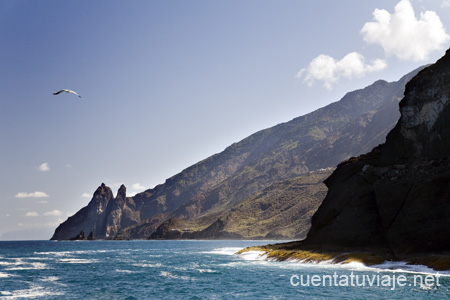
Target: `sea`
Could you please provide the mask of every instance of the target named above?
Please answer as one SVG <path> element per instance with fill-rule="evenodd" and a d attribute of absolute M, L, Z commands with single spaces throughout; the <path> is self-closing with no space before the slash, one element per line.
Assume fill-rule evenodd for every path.
<path fill-rule="evenodd" d="M 147 241 L 0 241 L 0 299 L 180 299 L 185 300 L 192 299 L 448 299 L 450 295 L 450 272 L 438 272 L 423 266 L 413 266 L 398 262 L 386 262 L 380 265 L 367 267 L 359 263 L 335 264 L 331 262 L 311 263 L 296 261 L 269 261 L 261 252 L 253 251 L 238 255 L 237 251 L 245 247 L 273 243 L 277 241 L 183 240 L 151 240 Z"/>

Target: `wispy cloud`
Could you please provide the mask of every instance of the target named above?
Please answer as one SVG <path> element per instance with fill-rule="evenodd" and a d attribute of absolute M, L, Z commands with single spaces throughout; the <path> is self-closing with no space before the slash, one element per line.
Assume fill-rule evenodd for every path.
<path fill-rule="evenodd" d="M 39 166 L 39 170 L 43 172 L 47 172 L 50 171 L 50 167 L 49 167 L 48 163 L 44 163 Z"/>
<path fill-rule="evenodd" d="M 46 212 L 42 215 L 47 216 L 61 216 L 62 214 L 62 212 L 56 209 L 55 210 L 47 212 Z"/>
<path fill-rule="evenodd" d="M 30 217 L 34 217 L 39 216 L 39 213 L 38 213 L 34 211 L 30 211 L 32 212 L 27 212 L 25 215 L 25 216 Z"/>
<path fill-rule="evenodd" d="M 443 8 L 450 7 L 450 0 L 443 0 L 441 3 L 441 7 Z"/>
<path fill-rule="evenodd" d="M 35 192 L 29 193 L 24 192 L 20 192 L 15 195 L 15 198 L 46 198 L 50 196 L 44 192 L 38 191 Z"/>
<path fill-rule="evenodd" d="M 298 79 L 303 77 L 303 81 L 311 87 L 315 81 L 322 81 L 325 88 L 330 89 L 341 78 L 349 79 L 362 77 L 368 73 L 379 71 L 387 67 L 386 61 L 379 59 L 375 60 L 370 64 L 366 64 L 364 56 L 356 52 L 353 52 L 348 54 L 340 60 L 337 60 L 330 56 L 323 54 L 320 55 L 311 61 L 308 67 L 300 70 L 296 76 Z"/>
<path fill-rule="evenodd" d="M 415 12 L 413 7 L 409 0 L 402 0 L 394 7 L 394 13 L 390 14 L 387 10 L 381 9 L 377 9 L 373 12 L 374 22 L 367 22 L 363 27 L 361 31 L 364 41 L 370 44 L 379 44 L 383 49 L 387 56 L 393 55 L 402 60 L 422 61 L 428 59 L 431 52 L 442 49 L 450 39 L 437 13 L 433 11 L 425 11 L 420 14 L 420 18 L 416 18 Z"/>
<path fill-rule="evenodd" d="M 80 196 L 83 198 L 92 198 L 92 195 L 88 193 L 84 193 Z"/>

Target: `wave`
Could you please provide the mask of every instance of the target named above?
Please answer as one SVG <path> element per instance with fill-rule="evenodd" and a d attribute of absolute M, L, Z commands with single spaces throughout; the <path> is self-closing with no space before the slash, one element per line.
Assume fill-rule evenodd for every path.
<path fill-rule="evenodd" d="M 116 252 L 120 250 L 78 250 L 76 251 L 59 251 L 39 252 L 33 252 L 34 255 L 49 255 L 59 257 L 63 256 L 67 256 L 91 254 L 103 253 Z"/>
<path fill-rule="evenodd" d="M 51 291 L 41 286 L 35 286 L 28 289 L 19 290 L 7 291 L 0 291 L 0 295 L 2 299 L 11 299 L 30 298 L 32 299 L 40 297 L 55 296 L 63 296 L 64 294 L 65 293 Z"/>
<path fill-rule="evenodd" d="M 158 268 L 163 267 L 163 264 L 159 263 L 153 263 L 155 264 L 149 263 L 142 263 L 140 264 L 132 264 L 133 266 L 147 268 Z"/>
<path fill-rule="evenodd" d="M 187 280 L 194 280 L 196 279 L 187 276 L 183 276 L 175 275 L 169 272 L 165 271 L 161 271 L 160 274 L 160 276 L 168 278 L 176 279 Z"/>
<path fill-rule="evenodd" d="M 228 255 L 233 255 L 237 252 L 243 249 L 241 248 L 243 247 L 222 247 L 224 248 L 220 248 L 214 249 L 210 251 L 200 252 L 202 253 L 207 254 L 211 254 Z"/>
<path fill-rule="evenodd" d="M 429 267 L 422 265 L 411 265 L 406 262 L 401 261 L 397 262 L 387 261 L 381 264 L 371 266 L 369 267 L 377 270 L 392 271 L 406 273 L 422 274 L 427 275 L 437 275 L 445 277 L 450 277 L 450 271 L 437 271 Z"/>
<path fill-rule="evenodd" d="M 251 250 L 253 251 L 248 251 L 240 254 L 239 256 L 243 258 L 244 260 L 257 261 L 265 261 L 269 260 L 266 253 L 263 251 Z"/>
<path fill-rule="evenodd" d="M 6 273 L 0 272 L 0 278 L 2 278 L 15 277 L 16 275 Z"/>
<path fill-rule="evenodd" d="M 126 270 L 120 269 L 116 269 L 115 272 L 122 273 L 132 274 L 133 273 L 141 273 L 140 271 Z"/>
<path fill-rule="evenodd" d="M 38 262 L 28 263 L 23 263 L 21 262 L 15 266 L 3 269 L 8 271 L 19 270 L 37 270 L 48 269 L 47 264 Z"/>
<path fill-rule="evenodd" d="M 62 259 L 58 259 L 57 262 L 62 263 L 80 264 L 85 264 L 96 263 L 99 261 L 96 259 L 88 259 L 70 258 L 60 258 Z"/>
<path fill-rule="evenodd" d="M 219 272 L 209 269 L 196 269 L 201 273 L 219 273 Z"/>
<path fill-rule="evenodd" d="M 40 281 L 47 282 L 55 282 L 59 280 L 59 278 L 55 276 L 47 276 L 49 277 L 44 277 L 40 279 Z"/>
<path fill-rule="evenodd" d="M 290 259 L 280 262 L 275 259 L 268 258 L 264 251 L 253 250 L 239 254 L 238 256 L 247 261 L 257 261 L 276 262 L 281 267 L 285 266 L 285 267 L 289 268 L 297 266 L 300 267 L 320 267 L 342 269 L 356 271 L 394 272 L 407 273 L 430 275 L 436 275 L 450 277 L 450 271 L 438 271 L 423 265 L 411 265 L 406 262 L 401 261 L 399 262 L 386 261 L 381 264 L 368 266 L 361 262 L 337 263 L 332 259 L 324 261 L 310 261 L 294 259 Z M 240 264 L 235 262 L 226 264 L 231 266 Z"/>

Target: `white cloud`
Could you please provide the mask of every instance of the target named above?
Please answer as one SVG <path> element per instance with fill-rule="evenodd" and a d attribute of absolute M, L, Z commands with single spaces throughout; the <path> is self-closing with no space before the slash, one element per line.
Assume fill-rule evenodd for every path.
<path fill-rule="evenodd" d="M 39 213 L 32 211 L 33 212 L 28 212 L 24 215 L 26 216 L 29 217 L 34 217 L 39 216 Z"/>
<path fill-rule="evenodd" d="M 450 0 L 443 0 L 441 3 L 441 7 L 443 8 L 450 7 Z"/>
<path fill-rule="evenodd" d="M 50 171 L 50 167 L 49 167 L 48 163 L 44 163 L 40 165 L 39 168 L 40 171 L 45 172 Z"/>
<path fill-rule="evenodd" d="M 438 15 L 433 11 L 426 11 L 421 13 L 419 19 L 416 18 L 413 6 L 409 0 L 402 0 L 394 7 L 394 13 L 390 14 L 387 10 L 381 9 L 377 9 L 373 12 L 374 22 L 367 22 L 361 30 L 364 41 L 370 44 L 377 44 L 381 45 L 387 56 L 393 55 L 402 60 L 422 61 L 428 59 L 431 52 L 442 49 L 450 39 Z M 443 5 L 448 3 L 450 1 L 444 1 Z"/>
<path fill-rule="evenodd" d="M 56 209 L 55 210 L 48 212 L 47 212 L 42 215 L 47 216 L 61 216 L 62 214 L 62 212 Z"/>
<path fill-rule="evenodd" d="M 139 183 L 135 183 L 133 184 L 132 185 L 132 189 L 135 190 L 144 190 L 147 188 Z"/>
<path fill-rule="evenodd" d="M 36 191 L 31 193 L 21 192 L 15 195 L 15 198 L 46 198 L 50 196 L 44 192 Z"/>
<path fill-rule="evenodd" d="M 362 77 L 367 73 L 383 70 L 387 65 L 384 60 L 378 59 L 372 62 L 372 64 L 366 64 L 365 59 L 362 55 L 356 52 L 351 52 L 340 60 L 337 60 L 330 56 L 323 54 L 320 55 L 311 61 L 308 67 L 300 70 L 296 76 L 298 78 L 304 77 L 303 81 L 311 87 L 315 81 L 322 81 L 324 85 L 327 89 L 331 89 L 333 84 L 339 81 L 339 79 L 343 77 L 349 79 Z"/>
<path fill-rule="evenodd" d="M 83 198 L 92 198 L 92 195 L 88 193 L 84 193 L 80 196 Z"/>

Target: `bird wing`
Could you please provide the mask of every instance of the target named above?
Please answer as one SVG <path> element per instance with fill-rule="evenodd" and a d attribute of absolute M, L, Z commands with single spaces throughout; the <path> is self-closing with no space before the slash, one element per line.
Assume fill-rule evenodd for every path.
<path fill-rule="evenodd" d="M 65 91 L 66 90 L 60 90 L 58 91 L 53 93 L 53 95 L 57 95 Z"/>
<path fill-rule="evenodd" d="M 81 96 L 79 94 L 72 90 L 67 89 L 63 89 L 57 92 L 53 93 L 53 95 L 57 95 L 63 92 L 70 93 L 74 94 L 81 98 Z"/>
<path fill-rule="evenodd" d="M 72 90 L 65 90 L 66 92 L 74 94 L 81 98 L 81 96 L 79 94 Z"/>

